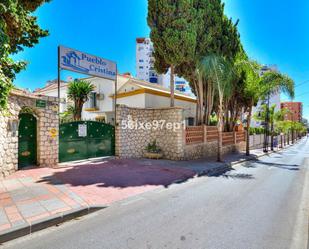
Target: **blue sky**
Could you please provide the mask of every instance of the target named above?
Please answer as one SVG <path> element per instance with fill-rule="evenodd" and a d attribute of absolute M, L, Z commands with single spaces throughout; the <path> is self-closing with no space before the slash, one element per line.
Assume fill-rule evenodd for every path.
<path fill-rule="evenodd" d="M 38 45 L 19 54 L 13 58 L 29 61 L 27 69 L 18 75 L 15 84 L 21 87 L 33 89 L 44 86 L 47 80 L 55 79 L 57 75 L 57 45 L 60 44 L 116 61 L 120 72 L 130 72 L 135 75 L 135 38 L 149 36 L 149 29 L 146 22 L 147 8 L 147 0 L 121 0 L 117 1 L 103 0 L 82 1 L 66 0 L 52 0 L 52 2 L 41 7 L 36 13 L 39 18 L 40 25 L 50 31 L 50 36 L 42 39 Z M 285 73 L 293 78 L 298 86 L 296 90 L 296 101 L 304 102 L 304 117 L 309 118 L 309 60 L 309 0 L 303 0 L 265 0 L 255 1 L 233 0 L 225 0 L 226 6 L 226 14 L 235 20 L 240 19 L 239 28 L 242 42 L 249 56 L 263 64 L 276 64 L 281 72 Z M 74 73 L 62 72 L 63 80 Z"/>

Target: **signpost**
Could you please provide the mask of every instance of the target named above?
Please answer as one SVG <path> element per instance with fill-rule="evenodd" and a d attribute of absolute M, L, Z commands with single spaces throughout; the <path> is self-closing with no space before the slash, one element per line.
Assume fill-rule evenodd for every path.
<path fill-rule="evenodd" d="M 47 102 L 44 100 L 36 100 L 36 107 L 41 108 L 46 108 Z"/>
<path fill-rule="evenodd" d="M 85 124 L 79 124 L 78 127 L 78 136 L 81 137 L 87 137 L 87 125 Z"/>
<path fill-rule="evenodd" d="M 115 82 L 115 94 L 114 98 L 115 124 L 116 126 L 116 121 L 117 87 L 117 64 L 114 62 L 106 59 L 73 49 L 61 46 L 58 46 L 58 97 L 60 102 L 60 70 L 63 69 L 75 72 L 112 80 Z"/>

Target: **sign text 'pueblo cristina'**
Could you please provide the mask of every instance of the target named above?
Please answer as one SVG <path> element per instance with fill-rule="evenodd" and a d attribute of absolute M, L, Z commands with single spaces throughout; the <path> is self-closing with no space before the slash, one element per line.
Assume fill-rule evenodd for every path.
<path fill-rule="evenodd" d="M 102 58 L 72 49 L 60 46 L 60 68 L 64 69 L 94 76 L 96 76 L 114 80 L 116 79 L 116 63 Z"/>

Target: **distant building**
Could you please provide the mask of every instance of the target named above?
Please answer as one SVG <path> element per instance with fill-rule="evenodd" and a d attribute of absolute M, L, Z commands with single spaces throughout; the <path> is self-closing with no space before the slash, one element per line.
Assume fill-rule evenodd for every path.
<path fill-rule="evenodd" d="M 289 121 L 302 122 L 302 113 L 303 107 L 302 102 L 285 102 L 281 103 L 281 105 L 282 110 L 284 108 L 288 110 L 288 113 L 285 114 L 284 119 L 284 120 Z"/>
<path fill-rule="evenodd" d="M 269 105 L 270 107 L 274 105 L 275 105 L 275 112 L 276 112 L 280 111 L 281 107 L 280 90 L 277 90 L 274 94 L 270 95 L 269 100 Z M 258 114 L 261 110 L 262 112 L 262 106 L 263 104 L 267 104 L 267 100 L 261 99 L 258 102 L 257 106 L 253 108 L 253 117 Z M 266 66 L 266 65 L 261 68 L 260 75 L 262 75 L 267 72 L 270 71 L 278 71 L 278 69 L 276 65 L 272 65 Z M 251 127 L 259 127 L 261 126 L 263 121 L 258 121 L 253 118 L 252 118 L 251 125 Z"/>
<path fill-rule="evenodd" d="M 155 83 L 167 88 L 169 88 L 170 84 L 170 71 L 163 75 L 157 73 L 154 67 L 155 58 L 153 56 L 154 48 L 150 38 L 136 38 L 136 66 L 137 78 L 151 83 Z M 192 95 L 191 89 L 188 82 L 184 79 L 175 75 L 175 89 L 188 95 Z"/>

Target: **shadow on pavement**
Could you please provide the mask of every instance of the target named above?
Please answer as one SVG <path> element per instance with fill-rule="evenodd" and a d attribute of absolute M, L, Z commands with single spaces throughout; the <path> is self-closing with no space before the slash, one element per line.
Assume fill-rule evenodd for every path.
<path fill-rule="evenodd" d="M 188 180 L 196 175 L 194 171 L 180 167 L 164 167 L 153 165 L 142 166 L 137 164 L 134 160 L 118 160 L 110 160 L 99 163 L 98 162 L 81 165 L 77 165 L 70 167 L 63 168 L 55 170 L 52 175 L 43 177 L 39 182 L 49 183 L 54 185 L 61 184 L 68 184 L 72 186 L 84 186 L 95 185 L 99 187 L 109 188 L 107 187 L 122 188 L 152 185 L 167 187 L 174 183 L 183 182 Z"/>

